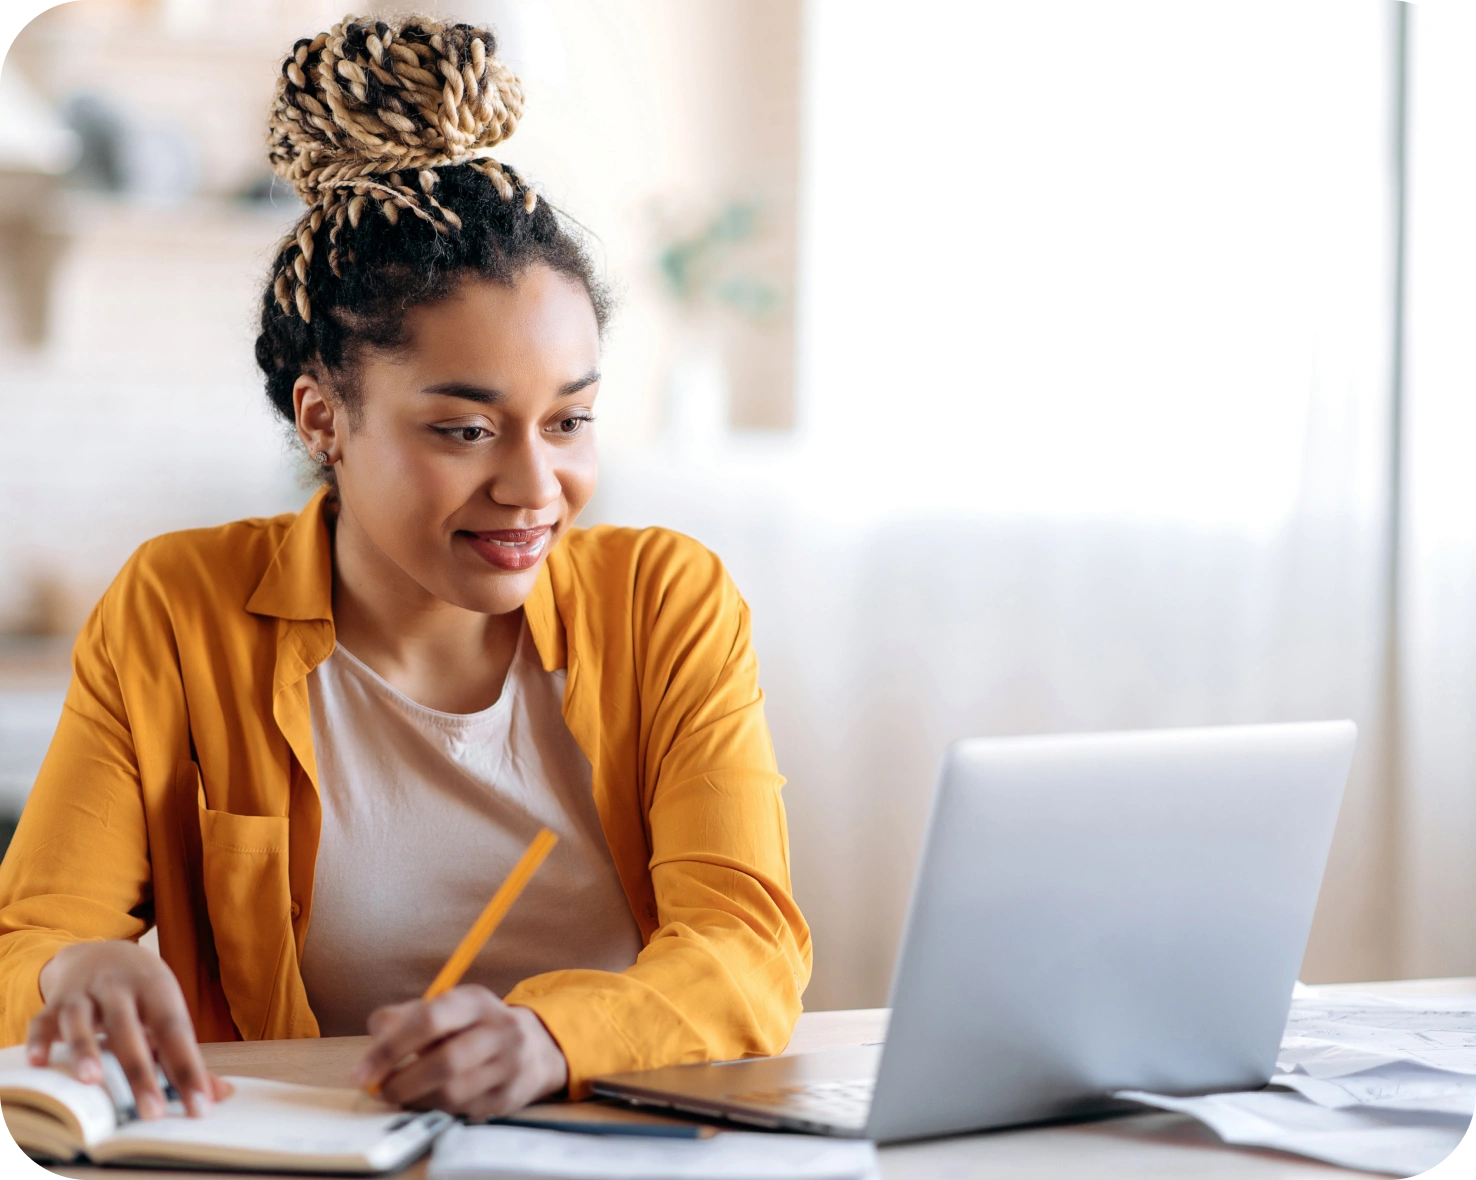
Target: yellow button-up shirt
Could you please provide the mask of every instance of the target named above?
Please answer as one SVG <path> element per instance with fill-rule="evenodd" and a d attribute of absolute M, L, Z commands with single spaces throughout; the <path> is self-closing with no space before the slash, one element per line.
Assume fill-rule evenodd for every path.
<path fill-rule="evenodd" d="M 157 924 L 161 954 L 178 978 L 201 1041 L 318 1036 L 299 966 L 311 915 L 320 814 L 306 677 L 334 648 L 331 544 L 321 492 L 301 513 L 167 535 L 142 546 L 106 593 L 78 638 L 64 713 L 0 872 L 0 1042 L 16 1043 L 41 1005 L 38 973 L 61 946 L 88 939 L 135 939 Z M 623 972 L 558 971 L 526 979 L 505 998 L 538 1013 L 568 1059 L 571 1093 L 579 1097 L 600 1073 L 777 1052 L 791 1035 L 811 966 L 810 934 L 791 894 L 782 786 L 763 714 L 747 608 L 717 558 L 693 541 L 669 531 L 599 528 L 571 531 L 550 554 L 524 610 L 545 669 L 567 668 L 563 717 L 593 767 L 593 793 L 605 836 L 645 945 L 635 965 Z"/>

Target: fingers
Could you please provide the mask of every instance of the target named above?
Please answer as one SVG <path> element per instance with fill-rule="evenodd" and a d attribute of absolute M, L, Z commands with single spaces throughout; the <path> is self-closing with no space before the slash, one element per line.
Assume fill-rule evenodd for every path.
<path fill-rule="evenodd" d="M 159 959 L 131 943 L 104 941 L 78 944 L 60 951 L 43 970 L 44 1010 L 30 1024 L 27 1036 L 27 1059 L 36 1066 L 49 1062 L 51 1044 L 59 1038 L 68 1045 L 78 1080 L 97 1084 L 105 1079 L 97 1037 L 106 1032 L 109 1047 L 127 1077 L 142 1117 L 161 1117 L 167 1109 L 155 1059 L 157 1053 L 166 1076 L 179 1092 L 190 1115 L 205 1115 L 215 1101 L 231 1093 L 230 1087 L 210 1076 L 197 1045 L 190 1016 L 174 974 Z"/>
<path fill-rule="evenodd" d="M 182 999 L 177 994 L 158 1006 L 167 1008 L 162 1014 L 154 1011 L 151 1003 L 149 1014 L 152 1035 L 163 1071 L 179 1094 L 189 1114 L 196 1117 L 206 1115 L 215 1099 L 211 1075 L 207 1069 L 195 1038 L 193 1027 Z"/>
<path fill-rule="evenodd" d="M 521 1092 L 517 1084 L 517 1080 L 514 1076 L 475 1096 L 463 1106 L 456 1108 L 455 1112 L 473 1118 L 497 1118 L 512 1114 L 522 1109 L 532 1101 L 536 1101 L 536 1097 Z"/>
<path fill-rule="evenodd" d="M 480 1023 L 444 1040 L 389 1076 L 384 1082 L 383 1093 L 386 1098 L 401 1105 L 423 1105 L 458 1111 L 487 1090 L 504 1083 L 516 1072 L 521 1038 L 519 1028 L 510 1021 Z"/>
<path fill-rule="evenodd" d="M 128 1079 L 141 1117 L 151 1119 L 163 1117 L 166 1111 L 166 1102 L 158 1083 L 154 1060 L 132 992 L 114 983 L 97 986 L 95 1000 L 108 1035 L 110 1047 Z"/>
<path fill-rule="evenodd" d="M 529 1099 L 523 1096 L 516 1071 L 508 1071 L 489 1065 L 468 1075 L 463 1084 L 438 1095 L 432 1100 L 413 1104 L 416 1108 L 441 1109 L 458 1114 L 479 1117 L 499 1117 L 513 1113 L 527 1105 Z"/>
<path fill-rule="evenodd" d="M 357 1069 L 356 1080 L 373 1082 L 387 1099 L 403 1105 L 438 1108 L 464 1114 L 504 1115 L 565 1086 L 569 1072 L 563 1053 L 538 1016 L 527 1008 L 509 1007 L 485 989 L 472 986 L 456 990 L 433 1002 L 398 1005 L 376 1011 L 369 1023 L 377 1042 Z"/>
<path fill-rule="evenodd" d="M 367 1030 L 372 1036 L 379 1037 L 388 1036 L 419 1005 L 420 1001 L 410 1001 L 402 1003 L 384 1006 L 373 1011 L 367 1020 Z"/>
<path fill-rule="evenodd" d="M 85 994 L 73 994 L 56 1005 L 60 1033 L 71 1053 L 74 1071 L 78 1080 L 87 1083 L 100 1083 L 103 1079 L 103 1070 L 96 1038 L 96 1027 L 93 999 Z"/>
<path fill-rule="evenodd" d="M 155 1054 L 166 1077 L 179 1094 L 188 1114 L 199 1118 L 207 1114 L 215 1099 L 214 1087 L 195 1038 L 192 1021 L 176 979 L 162 964 L 151 964 L 150 977 L 129 993 L 130 1002 L 135 1003 L 150 1050 L 148 1055 L 151 1080 L 156 1077 L 153 1062 Z"/>
<path fill-rule="evenodd" d="M 567 1062 L 538 1017 L 527 1009 L 511 1008 L 512 1025 L 489 1028 L 482 1024 L 447 1040 L 406 1068 L 392 1075 L 386 1085 L 386 1093 L 400 1088 L 423 1090 L 414 1097 L 398 1099 L 404 1104 L 419 1107 L 434 1107 L 473 1117 L 505 1116 L 559 1089 L 567 1084 Z"/>
<path fill-rule="evenodd" d="M 509 1021 L 507 1008 L 487 989 L 467 984 L 452 990 L 432 1001 L 415 1001 L 378 1010 L 370 1019 L 370 1030 L 376 1040 L 352 1074 L 354 1085 L 379 1086 L 407 1058 L 425 1052 L 440 1041 L 474 1024 L 484 1021 Z"/>
<path fill-rule="evenodd" d="M 212 1074 L 209 1078 L 213 1100 L 219 1102 L 231 1096 L 235 1091 L 233 1084 L 227 1080 Z"/>
<path fill-rule="evenodd" d="M 420 1002 L 413 1001 L 401 1004 L 386 1006 L 375 1010 L 369 1017 L 367 1028 L 374 1041 L 370 1048 L 350 1074 L 351 1083 L 375 1093 L 382 1079 L 408 1054 L 395 1055 L 395 1043 L 406 1022 Z"/>

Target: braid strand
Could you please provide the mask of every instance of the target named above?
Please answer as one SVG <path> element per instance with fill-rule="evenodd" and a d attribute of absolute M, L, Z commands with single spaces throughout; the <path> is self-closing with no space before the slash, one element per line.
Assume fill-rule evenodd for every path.
<path fill-rule="evenodd" d="M 470 25 L 415 16 L 389 21 L 348 17 L 324 34 L 298 41 L 282 65 L 269 124 L 269 158 L 275 173 L 290 184 L 309 209 L 277 249 L 272 293 L 284 313 L 312 322 L 308 278 L 322 226 L 329 224 L 327 264 L 339 277 L 345 259 L 336 242 L 345 222 L 356 230 L 368 209 L 376 207 L 392 227 L 405 212 L 444 233 L 461 229 L 461 219 L 435 199 L 439 168 L 469 165 L 488 179 L 504 203 L 518 200 L 530 215 L 539 199 L 533 189 L 487 153 L 513 133 L 525 107 L 521 83 L 497 58 L 493 32 Z"/>

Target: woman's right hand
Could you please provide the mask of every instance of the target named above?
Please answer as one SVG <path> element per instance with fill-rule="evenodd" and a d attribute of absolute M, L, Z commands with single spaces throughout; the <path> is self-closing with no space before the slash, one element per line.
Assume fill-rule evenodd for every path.
<path fill-rule="evenodd" d="M 116 1056 L 130 1082 L 141 1117 L 162 1118 L 167 1106 L 157 1078 L 155 1057 L 192 1116 L 203 1116 L 213 1103 L 229 1095 L 231 1086 L 208 1072 L 195 1039 L 192 1021 L 175 975 L 157 954 L 129 941 L 94 941 L 74 944 L 59 951 L 39 973 L 44 1008 L 30 1023 L 27 1042 L 28 1059 L 33 1066 L 46 1066 L 54 1041 L 68 1044 L 79 1081 L 100 1084 L 104 1078 L 98 1038 L 105 1033 L 109 1050 Z"/>

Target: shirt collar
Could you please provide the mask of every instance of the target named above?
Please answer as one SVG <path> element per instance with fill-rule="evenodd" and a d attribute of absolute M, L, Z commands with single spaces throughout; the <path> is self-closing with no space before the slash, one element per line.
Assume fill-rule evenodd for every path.
<path fill-rule="evenodd" d="M 264 574 L 246 604 L 246 610 L 255 614 L 300 621 L 317 620 L 332 621 L 332 546 L 324 511 L 329 488 L 323 487 L 312 497 L 287 530 Z"/>

